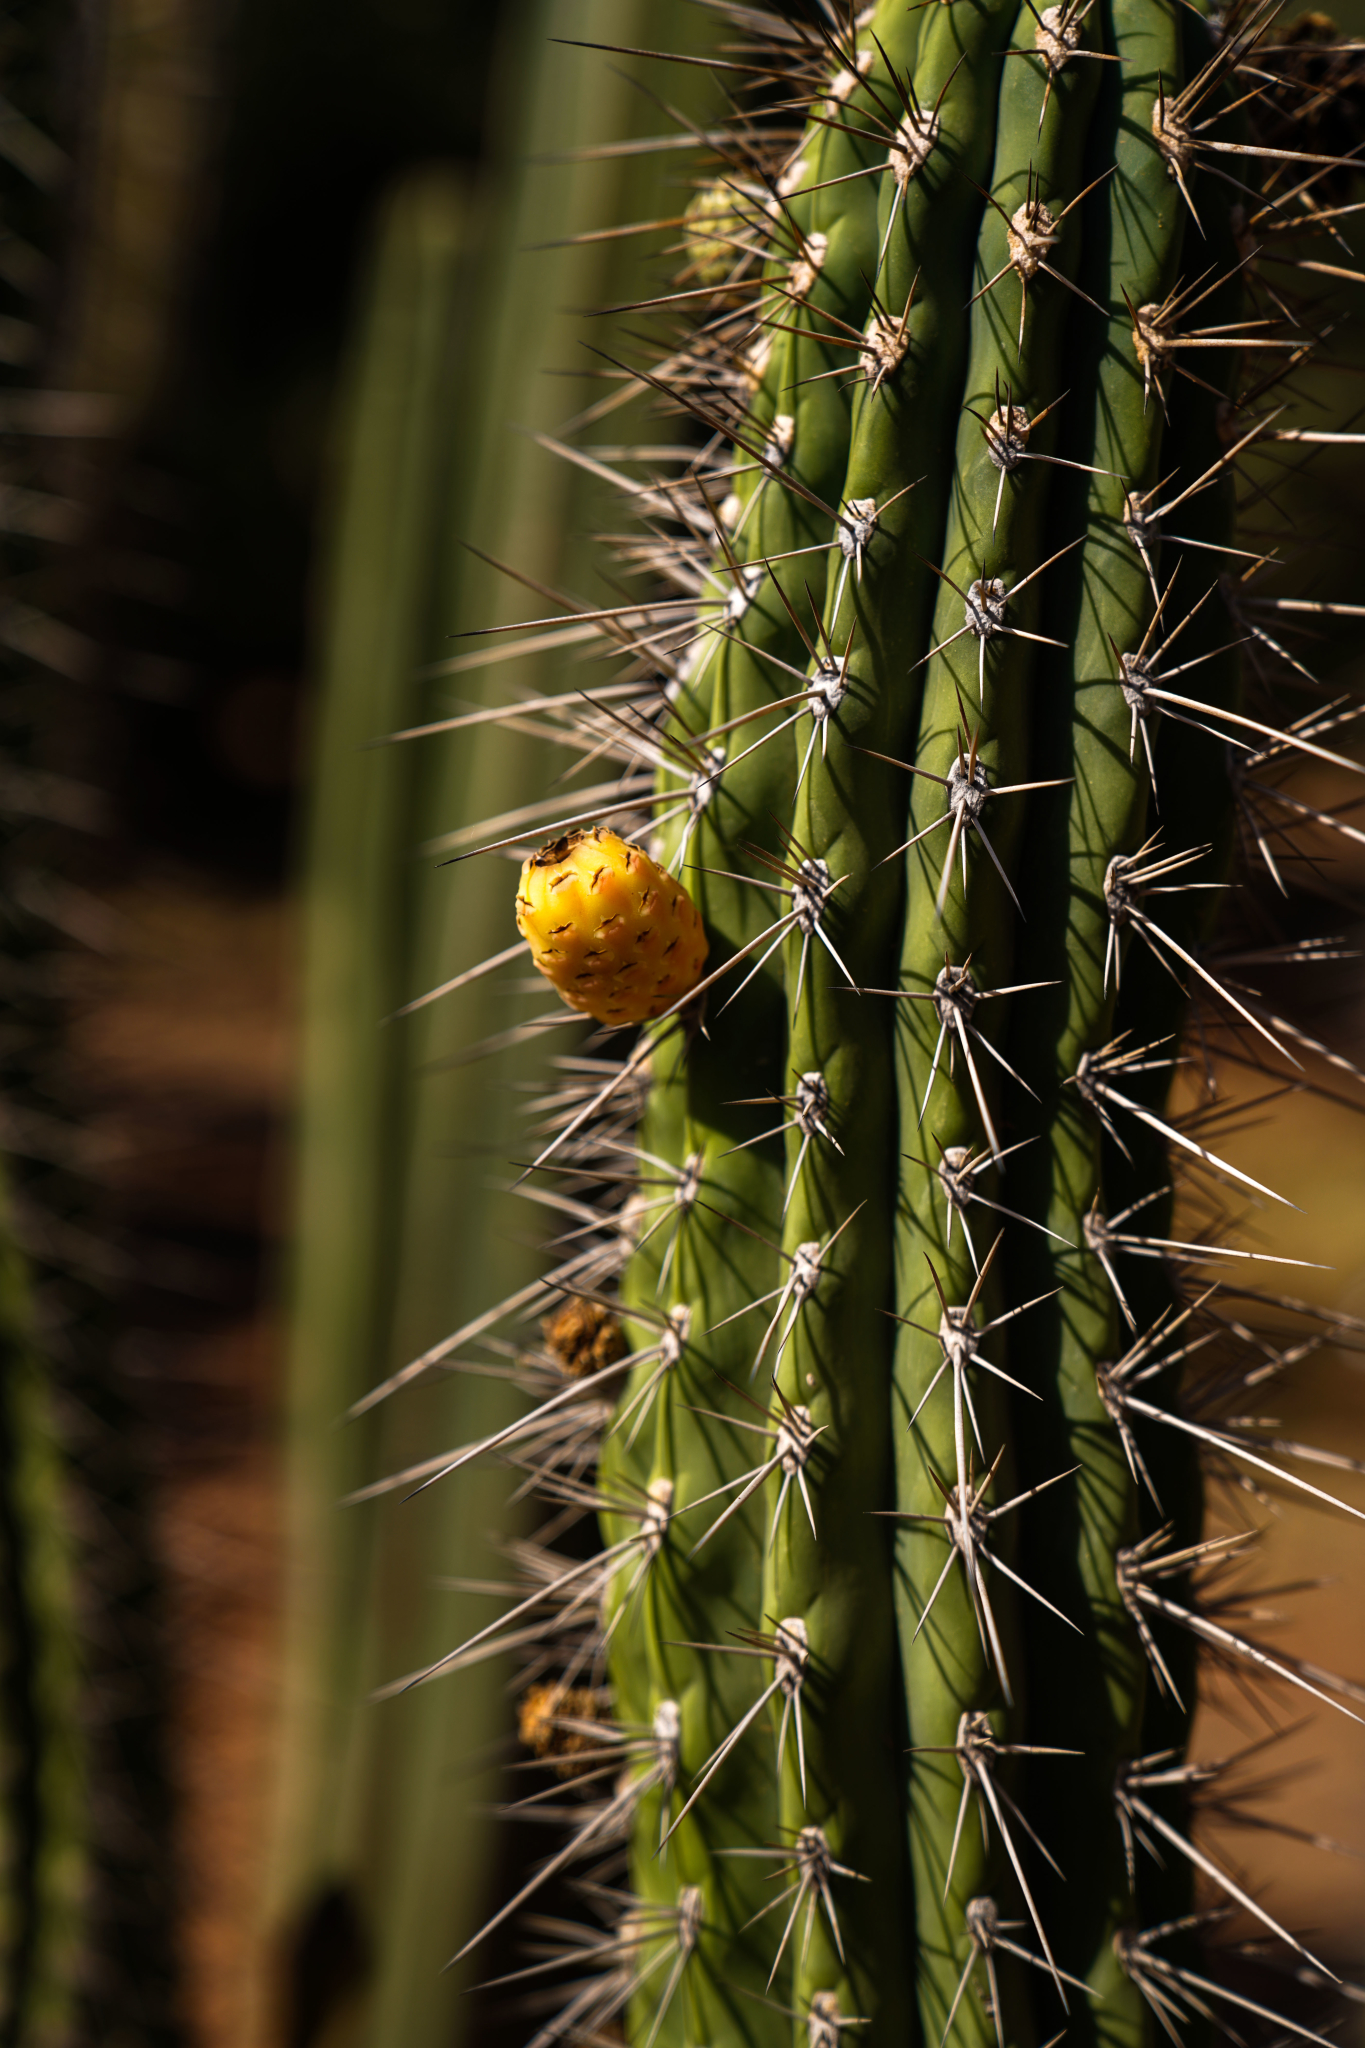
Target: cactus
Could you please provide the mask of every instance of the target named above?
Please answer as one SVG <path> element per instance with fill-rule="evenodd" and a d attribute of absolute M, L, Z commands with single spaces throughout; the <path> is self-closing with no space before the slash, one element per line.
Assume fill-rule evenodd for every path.
<path fill-rule="evenodd" d="M 388 1486 L 445 1484 L 490 1459 L 519 1470 L 546 1506 L 538 1538 L 512 1545 L 504 1606 L 407 1683 L 519 1657 L 523 1737 L 551 1776 L 513 1810 L 560 1813 L 569 1832 L 460 1954 L 539 1900 L 533 2043 L 624 2038 L 640 2048 L 1139 2040 L 1212 2022 L 1298 2032 L 1302 1988 L 1332 1973 L 1199 1836 L 1200 1805 L 1234 1798 L 1235 1763 L 1185 1760 L 1202 1654 L 1282 1698 L 1307 1695 L 1359 1721 L 1362 1688 L 1261 1641 L 1224 1584 L 1272 1494 L 1340 1506 L 1321 1467 L 1350 1461 L 1280 1437 L 1250 1395 L 1328 1327 L 1280 1288 L 1285 1260 L 1230 1242 L 1238 1201 L 1285 1202 L 1230 1158 L 1206 1054 L 1169 1104 L 1180 1030 L 1304 1086 L 1324 1049 L 1255 986 L 1256 963 L 1326 958 L 1277 914 L 1305 830 L 1356 831 L 1284 787 L 1296 762 L 1350 771 L 1348 705 L 1325 704 L 1287 629 L 1296 605 L 1350 617 L 1336 599 L 1286 597 L 1265 534 L 1235 531 L 1237 477 L 1262 499 L 1274 446 L 1353 437 L 1306 423 L 1304 369 L 1356 272 L 1318 258 L 1348 218 L 1350 173 L 1323 140 L 1313 80 L 1263 4 L 1213 18 L 1169 0 L 882 2 L 799 21 L 740 5 L 710 58 L 730 111 L 701 126 L 692 191 L 670 214 L 678 282 L 637 301 L 564 457 L 621 491 L 629 528 L 602 603 L 544 588 L 518 634 L 620 659 L 471 715 L 555 742 L 567 772 L 488 824 L 478 849 L 524 862 L 515 915 L 537 969 L 600 1029 L 546 1070 L 520 1166 L 523 1191 L 556 1221 L 546 1272 L 377 1385 L 363 1408 L 441 1367 L 511 1371 L 531 1401 L 515 1419 L 392 1474 Z M 1262 1944 L 1251 1987 L 1201 1955 L 1228 1913 Z M 691 438 L 622 449 L 620 410 L 646 396 Z M 479 1047 L 490 1055 L 570 1020 L 540 1011 Z M 1240 1526 L 1204 1534 L 1208 1482 Z M 554 1918 L 575 1881 L 592 1924 Z M 502 947 L 472 972 L 518 973 Z"/>
<path fill-rule="evenodd" d="M 374 1711 L 368 1692 L 437 1654 L 456 1615 L 473 1628 L 487 1607 L 480 1594 L 425 1596 L 434 1577 L 489 1574 L 483 1532 L 502 1521 L 500 1472 L 426 1495 L 415 1511 L 398 1500 L 338 1512 L 338 1504 L 452 1434 L 492 1431 L 517 1405 L 493 1378 L 431 1376 L 412 1401 L 371 1409 L 349 1429 L 333 1425 L 371 1383 L 376 1355 L 395 1365 L 483 1310 L 485 1293 L 533 1286 L 537 1267 L 517 1198 L 482 1186 L 486 1165 L 517 1145 L 516 1095 L 459 1054 L 505 1024 L 506 996 L 494 979 L 416 1003 L 460 945 L 517 946 L 500 871 L 462 871 L 477 887 L 451 892 L 449 871 L 412 860 L 413 840 L 447 833 L 559 768 L 537 737 L 484 724 L 471 744 L 375 747 L 385 730 L 439 718 L 469 659 L 447 636 L 453 615 L 485 619 L 499 596 L 497 574 L 460 544 L 476 523 L 479 547 L 544 582 L 575 581 L 588 548 L 586 480 L 520 435 L 508 450 L 506 420 L 550 432 L 560 416 L 561 388 L 536 374 L 601 334 L 582 307 L 613 289 L 613 248 L 597 239 L 547 255 L 528 247 L 628 213 L 637 167 L 625 157 L 554 167 L 526 160 L 590 138 L 616 143 L 642 118 L 625 79 L 603 91 L 597 57 L 553 45 L 582 21 L 576 8 L 546 6 L 528 58 L 523 17 L 508 18 L 504 84 L 509 104 L 479 210 L 453 170 L 427 167 L 401 180 L 384 205 L 359 298 L 352 364 L 337 434 L 337 487 L 318 654 L 319 704 L 304 894 L 305 1016 L 291 1297 L 288 1485 L 290 1556 L 279 1780 L 263 1933 L 281 1964 L 283 2033 L 342 2027 L 359 2042 L 450 2045 L 473 2010 L 464 1993 L 475 1968 L 442 1974 L 441 1964 L 490 1910 L 486 1759 L 498 1729 L 501 1673 L 466 1683 L 457 1718 L 439 1690 L 413 1693 Z M 644 0 L 609 0 L 595 20 L 615 40 L 640 39 Z M 497 671 L 516 690 L 554 680 L 548 657 L 532 654 Z"/>

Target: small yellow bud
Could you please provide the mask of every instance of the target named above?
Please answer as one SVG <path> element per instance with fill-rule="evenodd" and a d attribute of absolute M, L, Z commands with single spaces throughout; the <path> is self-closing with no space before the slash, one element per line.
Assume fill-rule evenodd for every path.
<path fill-rule="evenodd" d="M 734 186 L 720 179 L 695 192 L 687 206 L 684 217 L 685 248 L 692 273 L 702 286 L 719 286 L 730 276 L 740 261 L 747 227 Z"/>

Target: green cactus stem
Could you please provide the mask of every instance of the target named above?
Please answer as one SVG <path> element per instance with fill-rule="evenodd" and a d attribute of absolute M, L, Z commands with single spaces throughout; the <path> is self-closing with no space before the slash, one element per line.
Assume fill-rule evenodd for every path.
<path fill-rule="evenodd" d="M 486 821 L 483 846 L 556 875 L 610 833 L 646 848 L 670 881 L 612 840 L 611 873 L 645 877 L 630 901 L 577 885 L 560 955 L 600 964 L 657 944 L 680 884 L 700 909 L 711 950 L 698 984 L 629 1036 L 603 1005 L 560 1097 L 540 1097 L 519 1185 L 562 1224 L 548 1279 L 583 1325 L 620 1329 L 591 1370 L 527 1346 L 517 1291 L 459 1333 L 462 1364 L 518 1359 L 529 1407 L 501 1431 L 426 1460 L 424 1480 L 501 1458 L 540 1493 L 548 1525 L 517 1550 L 503 1608 L 418 1675 L 510 1653 L 552 1702 L 532 1746 L 560 1784 L 584 1760 L 564 1842 L 516 1891 L 546 1903 L 521 1983 L 565 1982 L 562 2009 L 527 2038 L 687 2048 L 1087 2041 L 1130 2048 L 1213 2009 L 1299 2027 L 1272 1967 L 1322 1972 L 1325 1962 L 1202 1843 L 1188 1739 L 1204 1656 L 1357 1717 L 1359 1688 L 1261 1644 L 1210 1590 L 1225 1551 L 1201 1546 L 1204 1482 L 1242 1475 L 1247 1548 L 1259 1489 L 1334 1499 L 1312 1451 L 1253 1421 L 1250 1390 L 1289 1361 L 1227 1274 L 1238 1199 L 1287 1200 L 1238 1166 L 1202 1064 L 1172 1107 L 1170 1077 L 1192 999 L 1201 1040 L 1303 1082 L 1306 1038 L 1255 982 L 1279 941 L 1220 964 L 1233 841 L 1252 851 L 1237 913 L 1246 932 L 1283 878 L 1265 831 L 1236 831 L 1251 762 L 1348 758 L 1338 712 L 1316 714 L 1276 611 L 1268 543 L 1234 528 L 1236 481 L 1267 447 L 1327 316 L 1312 290 L 1264 282 L 1258 235 L 1295 261 L 1337 229 L 1349 176 L 1314 127 L 1266 9 L 1209 20 L 1171 0 L 949 0 L 915 11 L 887 1 L 799 18 L 737 6 L 701 60 L 720 89 L 671 214 L 678 282 L 643 284 L 564 450 L 633 512 L 608 598 L 540 593 L 524 626 L 615 659 L 503 714 L 561 750 L 563 782 Z M 1199 1960 L 1195 1880 L 1265 1941 L 1266 1996 L 1242 1994 Z M 621 402 L 645 392 L 685 437 L 671 449 L 599 440 Z M 1206 1241 L 1181 1240 L 1174 1175 L 1205 1202 Z M 1274 842 L 1292 859 L 1299 826 L 1270 783 Z M 1273 1265 L 1252 1290 L 1284 1322 Z M 563 1918 L 576 1880 L 588 1925 Z"/>

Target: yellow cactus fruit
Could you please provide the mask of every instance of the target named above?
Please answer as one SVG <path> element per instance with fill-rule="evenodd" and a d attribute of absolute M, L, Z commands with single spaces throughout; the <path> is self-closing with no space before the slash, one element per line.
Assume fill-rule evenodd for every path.
<path fill-rule="evenodd" d="M 537 966 L 571 1007 L 615 1026 L 656 1019 L 698 984 L 709 947 L 701 917 L 685 889 L 638 847 L 600 826 L 572 832 L 544 846 L 523 865 L 516 903 L 517 927 L 530 946 Z"/>

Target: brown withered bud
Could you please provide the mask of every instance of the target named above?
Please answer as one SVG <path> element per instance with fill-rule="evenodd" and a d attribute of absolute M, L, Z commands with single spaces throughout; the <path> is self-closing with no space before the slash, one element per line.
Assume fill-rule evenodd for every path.
<path fill-rule="evenodd" d="M 627 1339 L 618 1321 L 607 1308 L 592 1300 L 577 1296 L 570 1299 L 552 1315 L 543 1320 L 542 1330 L 546 1346 L 558 1362 L 567 1378 L 575 1379 L 590 1377 L 622 1359 L 628 1351 Z"/>
<path fill-rule="evenodd" d="M 601 1746 L 584 1727 L 567 1724 L 600 1723 L 607 1717 L 602 1693 L 588 1688 L 568 1688 L 554 1683 L 530 1687 L 518 1704 L 518 1734 L 520 1741 L 540 1759 L 551 1762 L 560 1778 L 570 1779 L 593 1767 L 582 1758 Z"/>

